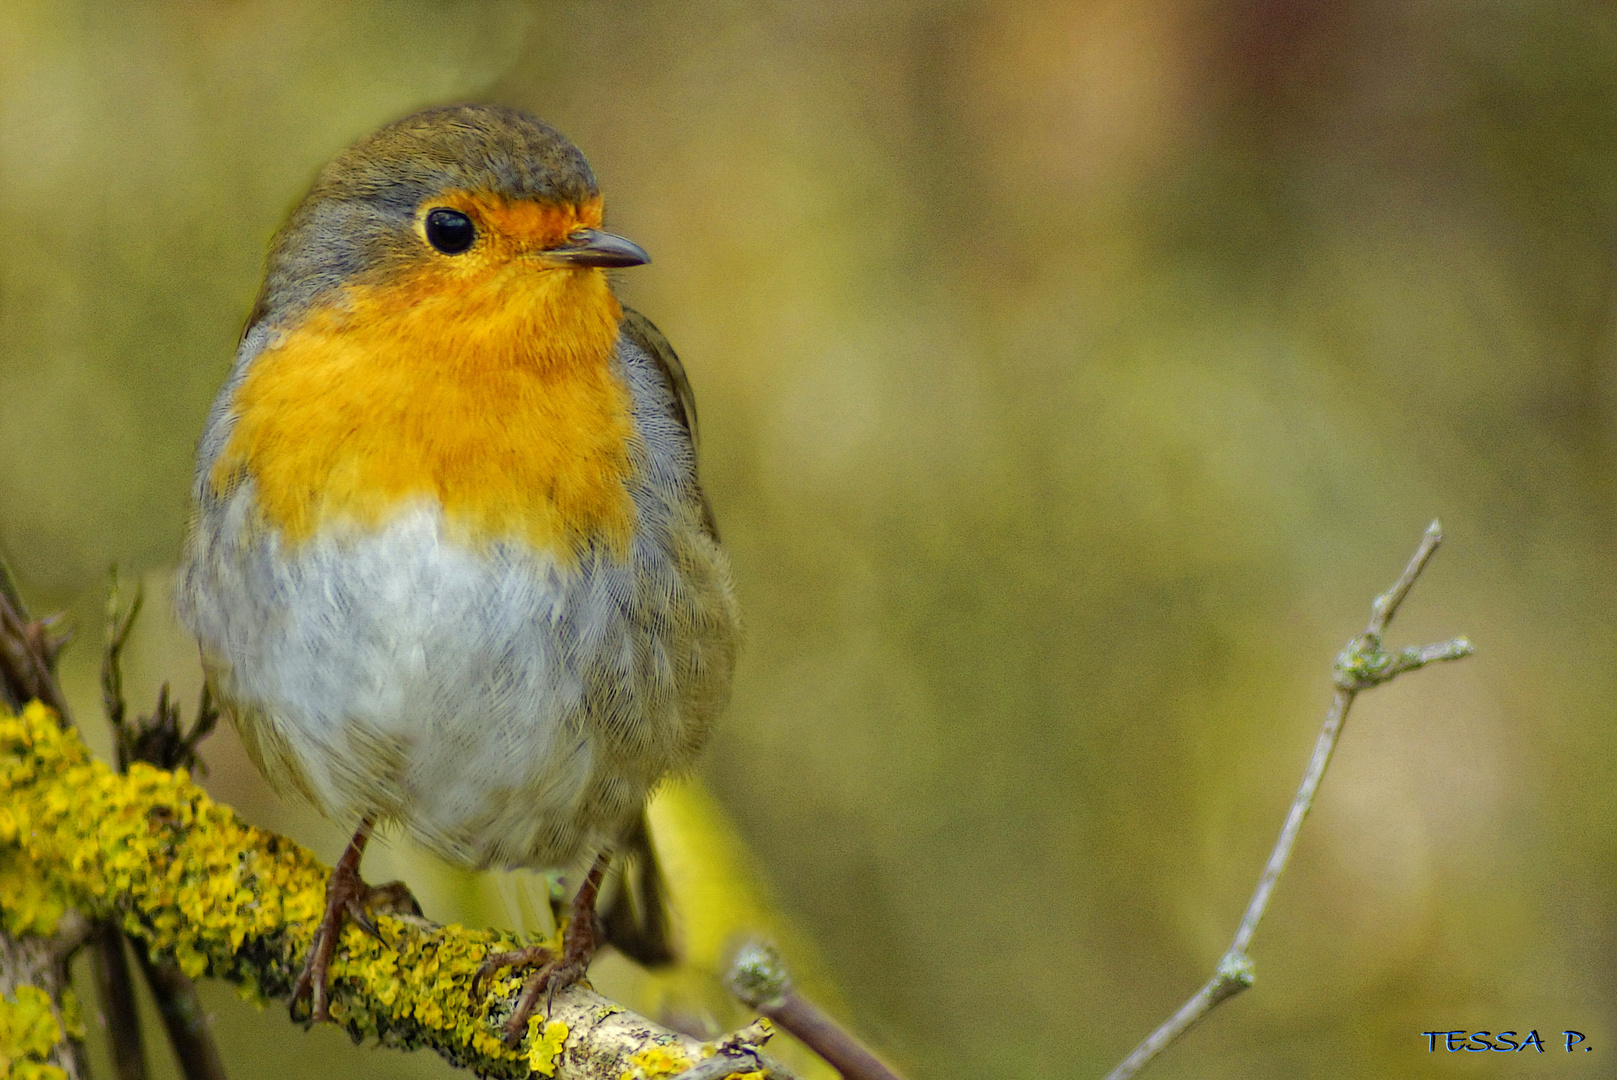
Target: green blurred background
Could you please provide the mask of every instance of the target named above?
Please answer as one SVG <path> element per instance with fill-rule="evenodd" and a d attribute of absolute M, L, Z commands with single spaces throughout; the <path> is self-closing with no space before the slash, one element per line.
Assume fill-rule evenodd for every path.
<path fill-rule="evenodd" d="M 267 240 L 322 163 L 367 130 L 422 105 L 467 99 L 511 102 L 553 121 L 582 147 L 602 179 L 611 223 L 655 254 L 621 289 L 674 340 L 700 393 L 705 478 L 732 553 L 749 635 L 731 712 L 702 769 L 797 924 L 821 947 L 861 1031 L 919 1078 L 1100 1076 L 1201 982 L 1226 946 L 1301 772 L 1329 694 L 1329 661 L 1437 515 L 1450 540 L 1394 630 L 1397 643 L 1471 634 L 1475 659 L 1411 676 L 1362 700 L 1254 952 L 1260 981 L 1163 1058 L 1150 1075 L 1168 1077 L 1611 1075 L 1617 1055 L 1613 704 L 1617 687 L 1612 530 L 1617 492 L 1617 7 L 1594 2 L 1205 0 L 587 3 L 6 0 L 0 16 L 0 536 L 37 608 L 67 607 L 83 629 L 66 672 L 83 716 L 95 717 L 94 644 L 108 563 L 161 587 L 181 541 L 192 448 L 255 291 Z M 350 1046 L 332 1029 L 305 1035 L 208 987 L 235 1077 L 448 1075 L 441 1063 Z M 207 747 L 214 793 L 334 858 L 339 830 L 274 799 L 224 732 Z M 136 705 L 165 677 L 194 690 L 195 655 L 157 603 L 133 651 Z M 481 887 L 395 845 L 366 861 L 373 879 L 401 865 L 436 917 L 454 916 Z M 1424 1029 L 1539 1029 L 1549 1054 L 1427 1054 Z M 1593 1053 L 1561 1053 L 1566 1028 L 1587 1032 Z"/>

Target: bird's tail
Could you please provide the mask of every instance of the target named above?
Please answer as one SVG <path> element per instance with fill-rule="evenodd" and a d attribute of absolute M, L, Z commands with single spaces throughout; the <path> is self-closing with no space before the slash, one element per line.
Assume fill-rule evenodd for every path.
<path fill-rule="evenodd" d="M 613 864 L 609 897 L 600 911 L 605 940 L 626 957 L 647 968 L 670 966 L 679 958 L 672 937 L 667 889 L 653 845 L 646 814 L 643 810 L 635 825 L 619 846 Z"/>

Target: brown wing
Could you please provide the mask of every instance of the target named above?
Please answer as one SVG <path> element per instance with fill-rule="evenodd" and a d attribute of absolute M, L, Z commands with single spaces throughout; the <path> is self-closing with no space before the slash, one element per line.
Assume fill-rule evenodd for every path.
<path fill-rule="evenodd" d="M 690 436 L 694 452 L 698 442 L 698 424 L 694 395 L 682 364 L 666 337 L 644 316 L 625 305 L 622 331 L 655 361 L 671 389 L 677 417 Z M 703 491 L 701 497 L 704 524 L 712 537 L 718 540 L 718 532 L 712 509 Z"/>
<path fill-rule="evenodd" d="M 673 392 L 679 419 L 690 435 L 693 445 L 697 443 L 697 418 L 694 396 L 682 364 L 666 337 L 643 314 L 624 306 L 622 329 L 640 348 L 655 360 Z"/>

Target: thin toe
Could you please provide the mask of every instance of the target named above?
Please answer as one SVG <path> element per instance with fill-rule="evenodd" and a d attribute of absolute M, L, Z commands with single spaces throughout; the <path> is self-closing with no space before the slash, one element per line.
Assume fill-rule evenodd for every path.
<path fill-rule="evenodd" d="M 364 933 L 380 941 L 383 940 L 381 933 L 364 904 L 359 899 L 350 899 L 344 907 L 350 920 Z"/>
<path fill-rule="evenodd" d="M 294 1023 L 302 1023 L 306 1027 L 329 1019 L 325 988 L 325 964 L 319 963 L 320 943 L 318 939 L 312 945 L 293 988 L 288 1010 Z M 309 1003 L 309 1010 L 306 1016 L 299 1016 L 299 1007 L 307 996 Z"/>
<path fill-rule="evenodd" d="M 470 990 L 473 998 L 480 994 L 484 983 L 496 976 L 500 970 L 508 967 L 517 968 L 549 965 L 554 956 L 554 952 L 545 946 L 534 945 L 517 950 L 486 953 L 473 978 Z"/>
<path fill-rule="evenodd" d="M 545 1016 L 552 1014 L 555 994 L 564 991 L 581 981 L 587 971 L 587 963 L 564 959 L 547 964 L 529 978 L 513 1012 L 502 1027 L 503 1039 L 507 1048 L 516 1048 L 526 1033 L 529 1020 L 543 995 L 546 1003 Z"/>
<path fill-rule="evenodd" d="M 368 820 L 363 823 L 334 867 L 327 881 L 324 913 L 292 991 L 290 1010 L 293 1021 L 299 1021 L 299 1005 L 308 994 L 310 1008 L 307 1019 L 300 1022 L 310 1025 L 329 1020 L 327 982 L 328 970 L 340 936 L 345 915 L 364 931 L 380 939 L 380 934 L 364 906 L 373 892 L 358 875 L 359 862 L 370 833 L 371 824 Z"/>

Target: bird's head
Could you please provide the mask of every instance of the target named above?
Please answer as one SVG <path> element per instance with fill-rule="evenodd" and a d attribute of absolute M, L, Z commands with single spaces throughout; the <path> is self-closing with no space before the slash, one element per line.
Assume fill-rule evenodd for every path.
<path fill-rule="evenodd" d="M 325 167 L 272 245 L 264 285 L 250 323 L 280 323 L 343 300 L 344 294 L 394 291 L 404 303 L 447 294 L 475 302 L 516 289 L 529 301 L 592 305 L 611 302 L 602 270 L 644 264 L 650 257 L 632 241 L 602 230 L 602 201 L 593 172 L 579 150 L 552 127 L 516 109 L 485 105 L 464 105 L 432 109 L 411 115 L 364 138 Z"/>

